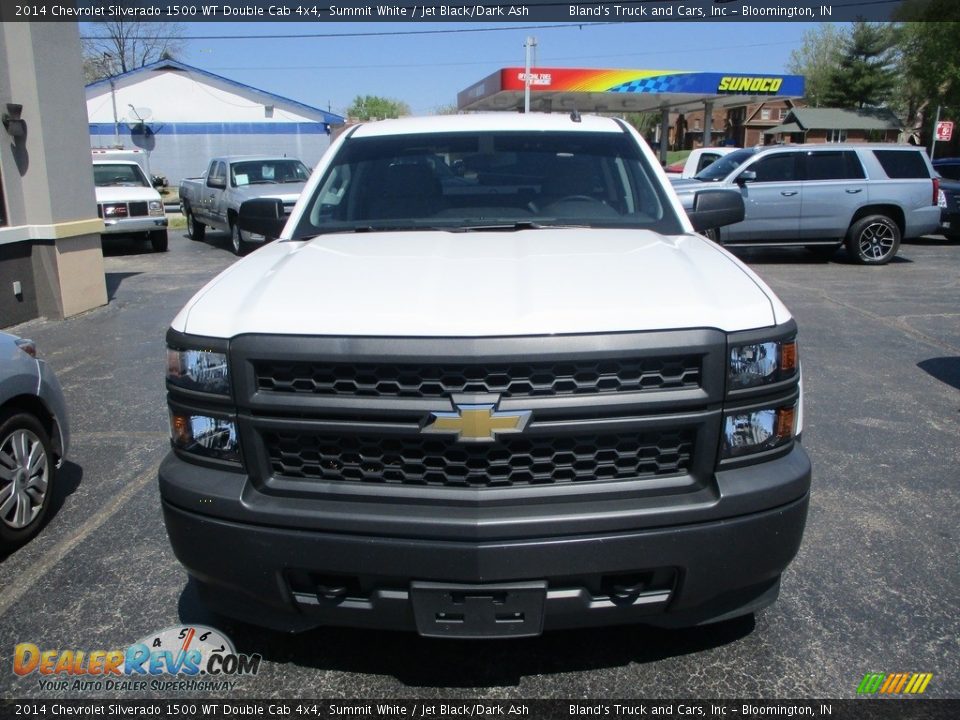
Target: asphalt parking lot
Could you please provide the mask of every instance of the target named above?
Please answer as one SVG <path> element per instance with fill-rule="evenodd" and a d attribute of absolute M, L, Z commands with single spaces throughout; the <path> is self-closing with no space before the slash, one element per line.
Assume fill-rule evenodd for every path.
<path fill-rule="evenodd" d="M 211 233 L 203 244 L 172 231 L 169 254 L 152 254 L 148 245 L 115 239 L 105 247 L 109 305 L 64 322 L 32 321 L 9 330 L 34 339 L 61 379 L 72 414 L 73 446 L 49 524 L 30 544 L 0 561 L 0 646 L 6 654 L 18 643 L 31 642 L 43 648 L 102 650 L 122 648 L 151 633 L 183 623 L 206 623 L 223 629 L 241 652 L 263 654 L 259 675 L 239 680 L 230 698 L 419 697 L 429 698 L 852 697 L 865 672 L 931 672 L 928 697 L 960 697 L 960 566 L 957 561 L 960 482 L 960 247 L 935 236 L 904 244 L 896 261 L 882 268 L 849 265 L 840 253 L 832 262 L 817 262 L 802 251 L 748 251 L 741 255 L 779 294 L 799 321 L 806 396 L 804 443 L 815 465 L 809 522 L 801 552 L 786 574 L 778 603 L 754 617 L 705 628 L 671 631 L 635 627 L 555 633 L 537 639 L 482 643 L 433 641 L 412 635 L 335 629 L 288 636 L 250 628 L 211 616 L 198 602 L 168 544 L 160 514 L 156 473 L 169 444 L 164 391 L 164 330 L 178 310 L 210 277 L 233 262 L 225 234 Z M 78 692 L 41 689 L 36 674 L 21 679 L 10 672 L 9 658 L 0 672 L 0 698 L 77 697 Z M 130 693 L 100 691 L 94 697 L 130 697 Z"/>

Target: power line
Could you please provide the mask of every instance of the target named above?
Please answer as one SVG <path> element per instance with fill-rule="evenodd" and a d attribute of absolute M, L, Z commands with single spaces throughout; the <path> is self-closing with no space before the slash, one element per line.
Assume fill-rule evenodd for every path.
<path fill-rule="evenodd" d="M 312 33 L 253 35 L 192 35 L 150 36 L 156 40 L 239 40 L 296 39 L 399 36 L 498 32 L 524 30 L 564 28 L 604 25 L 626 24 L 627 21 L 612 22 L 590 22 L 538 25 L 514 25 L 478 28 L 464 28 L 425 30 L 391 31 Z M 112 40 L 110 35 L 81 35 L 80 40 Z"/>
<path fill-rule="evenodd" d="M 338 70 L 383 69 L 383 64 L 359 65 L 283 65 L 267 66 L 263 65 L 251 66 L 214 66 L 206 69 L 213 71 L 238 70 Z M 764 43 L 754 43 L 703 48 L 695 48 L 684 50 L 684 54 L 690 54 L 747 48 L 793 45 L 802 41 L 801 37 L 793 40 Z M 598 55 L 564 56 L 546 59 L 550 62 L 627 57 L 641 57 L 653 55 L 662 55 L 662 50 L 639 53 L 622 53 Z M 443 66 L 509 65 L 515 60 L 489 60 L 450 62 L 443 60 Z M 390 63 L 390 68 L 403 68 L 436 67 L 436 61 L 427 63 L 412 63 L 404 64 Z"/>

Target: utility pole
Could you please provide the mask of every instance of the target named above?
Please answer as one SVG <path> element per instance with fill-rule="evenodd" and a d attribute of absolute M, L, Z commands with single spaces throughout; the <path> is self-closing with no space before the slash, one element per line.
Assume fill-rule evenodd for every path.
<path fill-rule="evenodd" d="M 932 130 L 930 153 L 930 157 L 931 161 L 934 157 L 937 138 L 937 128 L 939 124 L 940 115 L 942 106 L 938 105 L 935 119 Z"/>
<path fill-rule="evenodd" d="M 100 61 L 104 70 L 108 75 L 108 80 L 110 85 L 114 128 L 114 147 L 120 147 L 119 130 L 119 126 L 116 102 L 116 90 L 113 69 L 110 62 L 112 58 L 110 53 L 104 52 Z"/>
<path fill-rule="evenodd" d="M 524 94 L 524 112 L 529 114 L 530 110 L 531 76 L 531 68 L 532 56 L 537 45 L 536 37 L 528 36 L 525 42 L 525 80 L 524 85 L 525 89 Z"/>

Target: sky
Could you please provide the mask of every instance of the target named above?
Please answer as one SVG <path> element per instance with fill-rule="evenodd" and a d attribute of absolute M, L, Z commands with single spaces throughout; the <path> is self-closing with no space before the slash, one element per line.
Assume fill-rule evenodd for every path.
<path fill-rule="evenodd" d="M 188 40 L 181 61 L 246 84 L 342 115 L 357 95 L 377 95 L 407 102 L 415 116 L 434 113 L 438 107 L 455 104 L 457 93 L 502 67 L 524 65 L 524 38 L 533 36 L 537 42 L 537 64 L 542 67 L 576 67 L 681 70 L 746 73 L 785 73 L 791 50 L 800 46 L 804 31 L 818 26 L 812 23 L 727 22 L 723 23 L 635 23 L 564 25 L 524 28 L 522 23 L 476 23 L 297 23 L 207 22 L 182 25 Z M 431 30 L 458 31 L 439 34 L 408 35 L 400 33 Z M 200 35 L 243 36 L 231 39 L 188 39 Z M 294 34 L 323 34 L 329 37 L 294 38 Z M 82 23 L 81 34 L 91 33 L 95 27 Z M 496 28 L 489 32 L 463 32 L 480 28 Z M 375 36 L 350 36 L 354 33 L 379 33 Z"/>

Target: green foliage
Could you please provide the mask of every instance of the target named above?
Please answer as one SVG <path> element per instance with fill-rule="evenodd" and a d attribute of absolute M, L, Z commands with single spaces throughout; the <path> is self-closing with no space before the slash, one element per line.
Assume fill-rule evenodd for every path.
<path fill-rule="evenodd" d="M 954 106 L 960 109 L 960 22 L 926 23 L 910 22 L 902 26 L 900 45 L 903 57 L 902 64 L 904 76 L 911 91 L 921 98 L 935 104 Z"/>
<path fill-rule="evenodd" d="M 620 117 L 635 128 L 642 134 L 655 127 L 661 122 L 661 111 L 651 111 L 649 112 L 631 112 L 614 114 L 615 117 Z"/>
<path fill-rule="evenodd" d="M 398 100 L 369 95 L 361 96 L 357 95 L 347 110 L 347 116 L 361 120 L 396 118 L 410 114 L 410 108 L 406 103 Z"/>
<path fill-rule="evenodd" d="M 883 106 L 892 95 L 896 79 L 894 44 L 896 40 L 896 34 L 892 25 L 859 21 L 854 24 L 850 35 L 844 39 L 839 60 L 829 74 L 823 96 L 824 105 L 843 108 Z"/>
<path fill-rule="evenodd" d="M 823 22 L 818 28 L 804 32 L 801 46 L 792 51 L 787 66 L 788 72 L 805 76 L 805 101 L 813 107 L 824 105 L 824 95 L 831 75 L 839 60 L 846 34 L 832 24 Z"/>

